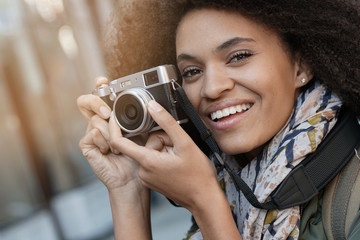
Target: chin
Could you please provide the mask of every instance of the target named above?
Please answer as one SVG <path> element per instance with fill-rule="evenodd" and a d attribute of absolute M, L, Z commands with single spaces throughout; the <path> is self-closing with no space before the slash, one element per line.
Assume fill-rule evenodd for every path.
<path fill-rule="evenodd" d="M 233 155 L 244 154 L 251 158 L 253 158 L 257 156 L 261 151 L 264 147 L 266 143 L 261 144 L 257 144 L 249 142 L 239 142 L 228 140 L 230 141 L 217 141 L 220 149 L 221 149 L 221 151 L 229 155 Z"/>
<path fill-rule="evenodd" d="M 247 153 L 253 150 L 255 148 L 252 148 L 249 146 L 244 145 L 240 144 L 235 145 L 233 144 L 229 144 L 231 145 L 224 143 L 226 144 L 222 143 L 224 144 L 219 144 L 219 146 L 222 151 L 223 152 L 229 155 L 235 155 L 245 153 Z"/>

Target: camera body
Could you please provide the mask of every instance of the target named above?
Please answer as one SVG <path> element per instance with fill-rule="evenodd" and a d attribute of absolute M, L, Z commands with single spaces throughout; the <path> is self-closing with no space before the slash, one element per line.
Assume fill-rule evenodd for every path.
<path fill-rule="evenodd" d="M 178 80 L 175 65 L 163 65 L 113 80 L 108 84 L 104 84 L 93 91 L 93 94 L 102 98 L 113 110 L 114 116 L 117 123 L 121 128 L 124 137 L 130 137 L 149 132 L 155 131 L 161 129 L 150 116 L 147 107 L 147 103 L 151 100 L 155 100 L 165 108 L 175 119 L 180 124 L 187 122 L 188 120 L 180 105 L 176 100 L 175 96 L 177 80 Z"/>

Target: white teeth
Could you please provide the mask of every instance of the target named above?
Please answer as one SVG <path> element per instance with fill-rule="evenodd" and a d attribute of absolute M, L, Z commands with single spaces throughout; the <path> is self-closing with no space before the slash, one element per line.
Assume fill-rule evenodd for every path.
<path fill-rule="evenodd" d="M 230 114 L 230 109 L 228 108 L 224 109 L 223 108 L 222 113 L 223 117 L 229 116 Z"/>
<path fill-rule="evenodd" d="M 216 116 L 216 112 L 212 112 L 214 113 L 211 113 L 211 119 L 213 120 L 217 118 Z"/>
<path fill-rule="evenodd" d="M 251 104 L 242 104 L 240 105 L 232 106 L 228 108 L 225 108 L 221 110 L 217 110 L 216 112 L 211 113 L 211 119 L 213 120 L 218 119 L 222 119 L 220 118 L 226 117 L 232 114 L 239 113 L 249 109 L 251 106 Z"/>

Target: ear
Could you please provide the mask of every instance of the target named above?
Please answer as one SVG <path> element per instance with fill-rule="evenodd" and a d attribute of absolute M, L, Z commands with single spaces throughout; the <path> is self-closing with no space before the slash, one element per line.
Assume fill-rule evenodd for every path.
<path fill-rule="evenodd" d="M 298 54 L 297 55 L 295 58 L 295 86 L 296 88 L 300 88 L 304 86 L 310 82 L 312 80 L 313 76 L 313 72 L 308 63 Z"/>

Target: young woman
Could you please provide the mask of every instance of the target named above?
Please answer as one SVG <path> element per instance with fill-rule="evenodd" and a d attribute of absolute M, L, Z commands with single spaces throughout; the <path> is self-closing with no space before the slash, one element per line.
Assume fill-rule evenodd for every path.
<path fill-rule="evenodd" d="M 316 149 L 336 123 L 340 109 L 345 103 L 359 116 L 360 85 L 359 56 L 360 31 L 358 27 L 360 10 L 358 3 L 349 1 L 246 1 L 194 1 L 183 3 L 186 10 L 177 26 L 176 37 L 176 61 L 183 80 L 183 87 L 189 99 L 218 144 L 225 160 L 251 188 L 260 202 L 265 202 L 273 190 L 278 186 L 291 170 Z M 186 208 L 192 213 L 198 227 L 189 235 L 188 239 L 318 239 L 325 236 L 323 230 L 313 231 L 319 227 L 310 218 L 301 218 L 305 212 L 313 211 L 297 206 L 282 210 L 264 210 L 253 207 L 241 193 L 237 191 L 228 172 L 222 169 L 217 169 L 175 120 L 155 100 L 148 103 L 148 110 L 153 118 L 163 130 L 149 134 L 143 144 L 123 137 L 111 114 L 110 108 L 98 97 L 85 94 L 78 99 L 79 108 L 89 124 L 85 135 L 80 142 L 80 148 L 96 174 L 109 190 L 116 239 L 151 239 L 149 204 L 149 189 L 154 189 Z M 179 13 L 171 12 L 168 16 L 177 19 Z M 96 85 L 104 83 L 107 79 L 99 78 Z M 311 214 L 322 220 L 316 209 Z M 153 5 L 160 7 L 158 2 Z"/>

